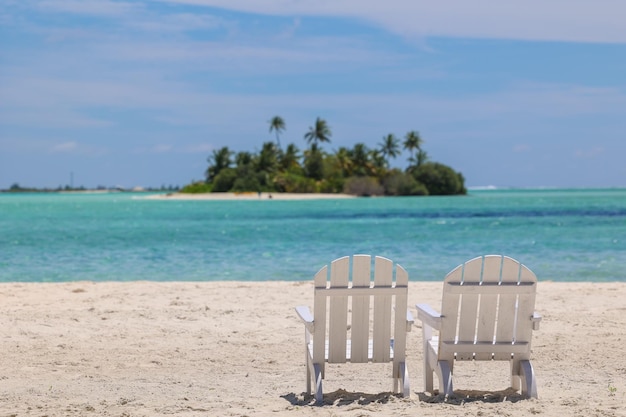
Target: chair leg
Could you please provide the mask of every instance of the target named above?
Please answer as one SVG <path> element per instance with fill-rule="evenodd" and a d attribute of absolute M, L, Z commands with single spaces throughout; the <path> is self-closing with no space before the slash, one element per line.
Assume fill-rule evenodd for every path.
<path fill-rule="evenodd" d="M 452 371 L 449 362 L 441 359 L 438 363 L 438 369 L 437 371 L 440 383 L 440 393 L 447 397 L 448 396 L 453 395 L 453 390 Z"/>
<path fill-rule="evenodd" d="M 512 359 L 511 362 L 511 386 L 514 390 L 519 391 L 520 391 L 521 387 L 520 380 L 520 360 L 518 359 Z"/>
<path fill-rule="evenodd" d="M 430 360 L 428 350 L 424 350 L 424 364 L 423 368 L 424 382 L 424 391 L 432 394 L 434 391 L 434 369 L 430 365 Z"/>
<path fill-rule="evenodd" d="M 311 364 L 307 351 L 306 364 L 306 392 L 307 394 L 311 394 L 311 377 L 312 379 L 311 372 Z"/>
<path fill-rule="evenodd" d="M 430 346 L 430 341 L 432 338 L 432 329 L 427 325 L 423 324 L 423 347 L 422 345 L 423 350 L 424 360 L 423 365 L 424 391 L 433 394 L 434 392 L 433 382 L 434 370 L 431 365 L 432 352 Z"/>
<path fill-rule="evenodd" d="M 405 362 L 401 362 L 400 365 L 400 380 L 402 383 L 402 396 L 408 399 L 411 395 L 411 384 L 409 380 L 409 368 L 407 367 Z"/>
<path fill-rule="evenodd" d="M 322 376 L 321 366 L 318 364 L 313 364 L 314 371 L 315 385 L 315 394 L 316 404 L 321 405 L 323 402 L 322 378 Z"/>
<path fill-rule="evenodd" d="M 521 360 L 520 363 L 520 375 L 522 382 L 521 393 L 528 398 L 538 398 L 536 380 L 533 368 L 531 363 L 527 360 Z"/>

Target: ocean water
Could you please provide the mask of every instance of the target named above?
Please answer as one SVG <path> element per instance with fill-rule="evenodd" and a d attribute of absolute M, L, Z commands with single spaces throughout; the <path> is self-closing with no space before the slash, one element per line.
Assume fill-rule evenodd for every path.
<path fill-rule="evenodd" d="M 626 281 L 626 189 L 547 190 L 473 190 L 468 196 L 375 198 L 292 201 L 269 200 L 249 201 L 186 201 L 145 199 L 145 194 L 120 193 L 100 194 L 0 194 L 0 282 L 52 282 L 86 280 L 100 281 L 107 280 L 202 281 L 225 280 L 259 281 L 270 280 L 309 280 L 320 267 L 337 257 L 358 253 L 381 255 L 397 261 L 407 269 L 411 280 L 440 280 L 455 266 L 480 254 L 504 254 L 516 258 L 533 270 L 540 280 L 567 281 Z"/>

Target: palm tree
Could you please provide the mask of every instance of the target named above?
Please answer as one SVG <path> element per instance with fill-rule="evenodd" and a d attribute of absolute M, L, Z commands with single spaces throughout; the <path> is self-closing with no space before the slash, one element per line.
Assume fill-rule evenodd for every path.
<path fill-rule="evenodd" d="M 207 181 L 212 181 L 217 175 L 221 171 L 226 168 L 230 167 L 231 163 L 232 163 L 231 158 L 232 153 L 227 147 L 223 147 L 218 150 L 213 150 L 212 155 L 208 158 L 209 166 L 206 172 Z"/>
<path fill-rule="evenodd" d="M 420 166 L 427 161 L 428 161 L 429 158 L 425 150 L 420 149 L 417 154 L 416 160 L 416 164 L 418 167 Z"/>
<path fill-rule="evenodd" d="M 370 152 L 366 145 L 362 143 L 356 143 L 350 153 L 351 158 L 353 167 L 353 171 L 355 175 L 360 176 L 364 176 L 368 175 L 371 171 L 371 166 L 369 156 L 370 156 Z"/>
<path fill-rule="evenodd" d="M 236 154 L 235 161 L 238 168 L 244 167 L 251 164 L 253 160 L 253 156 L 250 152 L 246 151 L 241 151 Z"/>
<path fill-rule="evenodd" d="M 317 180 L 322 180 L 324 176 L 324 154 L 319 148 L 314 141 L 309 149 L 304 152 L 304 157 L 303 159 L 305 175 L 310 178 Z"/>
<path fill-rule="evenodd" d="M 371 169 L 371 174 L 374 175 L 379 176 L 385 172 L 388 165 L 388 162 L 381 150 L 375 149 L 370 151 Z"/>
<path fill-rule="evenodd" d="M 257 171 L 261 171 L 272 172 L 277 168 L 278 162 L 277 154 L 275 146 L 273 142 L 264 142 L 262 149 L 256 158 L 256 165 Z"/>
<path fill-rule="evenodd" d="M 279 116 L 275 116 L 269 121 L 270 125 L 269 132 L 275 131 L 277 143 L 277 145 L 279 149 L 281 148 L 279 136 L 280 133 L 285 130 L 286 127 L 284 119 Z"/>
<path fill-rule="evenodd" d="M 416 150 L 420 151 L 423 141 L 417 131 L 411 131 L 406 134 L 404 144 L 403 142 L 404 149 L 408 149 L 411 154 L 409 161 L 412 162 L 416 162 L 414 155 L 414 151 Z"/>
<path fill-rule="evenodd" d="M 321 142 L 330 142 L 330 136 L 332 136 L 332 133 L 327 123 L 324 119 L 317 117 L 314 127 L 310 127 L 308 132 L 304 136 L 308 143 L 316 145 Z"/>
<path fill-rule="evenodd" d="M 380 148 L 380 152 L 381 152 L 384 158 L 395 158 L 399 155 L 400 151 L 399 146 L 399 140 L 391 133 L 383 137 L 383 142 L 379 144 Z"/>
<path fill-rule="evenodd" d="M 295 144 L 291 143 L 287 147 L 284 153 L 280 153 L 280 163 L 282 168 L 287 171 L 299 167 L 299 161 L 301 157 L 298 149 Z"/>
<path fill-rule="evenodd" d="M 351 154 L 350 150 L 344 147 L 340 147 L 335 153 L 335 157 L 338 165 L 344 177 L 348 177 L 352 175 L 352 170 L 353 166 L 352 161 L 350 156 Z"/>

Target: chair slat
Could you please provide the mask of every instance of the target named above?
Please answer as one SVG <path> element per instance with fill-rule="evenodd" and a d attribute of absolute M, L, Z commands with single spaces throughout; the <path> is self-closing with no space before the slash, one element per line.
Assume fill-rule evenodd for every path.
<path fill-rule="evenodd" d="M 387 295 L 376 296 L 374 300 L 373 333 L 373 362 L 389 362 L 390 358 L 389 345 L 391 334 L 390 324 L 391 322 L 391 314 L 392 296 Z M 376 256 L 374 266 L 374 286 L 391 286 L 393 281 L 393 262 L 389 259 Z"/>
<path fill-rule="evenodd" d="M 337 296 L 330 299 L 329 314 L 329 346 L 328 363 L 346 363 L 346 357 L 347 324 L 348 296 Z M 350 263 L 349 257 L 344 257 L 331 262 L 330 287 L 347 288 L 349 283 Z"/>
<path fill-rule="evenodd" d="M 395 303 L 394 334 L 393 336 L 394 342 L 394 376 L 399 377 L 399 371 L 400 361 L 404 360 L 406 350 L 407 326 L 406 320 L 407 310 L 407 291 L 402 292 L 404 293 L 395 296 Z M 401 286 L 406 287 L 408 284 L 408 274 L 406 270 L 399 265 L 396 265 L 396 278 L 395 283 L 396 287 Z"/>
<path fill-rule="evenodd" d="M 532 333 L 531 318 L 534 312 L 535 300 L 535 293 L 530 294 L 519 295 L 518 302 L 516 329 L 515 338 L 516 342 L 525 342 L 530 343 Z M 520 282 L 536 283 L 536 277 L 528 268 L 521 264 L 520 277 Z"/>
<path fill-rule="evenodd" d="M 459 317 L 458 342 L 474 342 L 476 334 L 477 315 L 479 294 L 462 294 Z M 463 283 L 475 284 L 480 283 L 482 275 L 482 258 L 475 258 L 464 265 L 463 272 Z M 473 352 L 459 352 L 456 357 L 464 361 L 466 355 L 473 356 Z"/>
<path fill-rule="evenodd" d="M 494 341 L 494 335 L 497 312 L 498 294 L 486 294 L 482 293 L 480 297 L 479 311 L 480 319 L 477 326 L 477 334 L 476 339 L 477 343 L 490 343 Z M 483 261 L 483 269 L 481 282 L 482 286 L 490 284 L 499 284 L 501 276 L 502 256 L 486 256 Z M 476 352 L 475 360 L 487 360 L 491 358 L 491 352 Z"/>
<path fill-rule="evenodd" d="M 511 293 L 502 293 L 499 298 L 499 302 L 498 319 L 496 331 L 496 342 L 501 344 L 512 343 L 514 339 L 515 323 L 518 295 Z M 503 257 L 501 280 L 502 285 L 511 285 L 511 288 L 518 288 L 514 284 L 519 284 L 519 273 L 520 263 L 513 259 L 508 257 Z M 499 360 L 505 360 L 510 359 L 510 352 L 500 352 L 495 354 L 494 359 Z M 528 286 L 527 290 L 531 288 L 534 292 L 534 288 Z"/>
<path fill-rule="evenodd" d="M 448 293 L 465 294 L 530 294 L 536 291 L 536 290 L 533 284 L 525 283 L 507 283 L 495 284 L 485 283 L 481 285 L 474 283 L 449 282 L 447 286 Z"/>
<path fill-rule="evenodd" d="M 326 301 L 327 297 L 322 293 L 317 290 L 320 289 L 325 289 L 327 285 L 328 275 L 328 267 L 324 265 L 314 277 L 314 284 L 316 289 L 314 297 L 314 311 L 313 358 L 313 362 L 320 364 L 323 374 L 326 356 L 324 347 L 326 343 L 327 315 L 326 316 L 327 305 Z"/>
<path fill-rule="evenodd" d="M 463 277 L 463 268 L 461 264 L 453 270 L 445 277 L 442 298 L 442 315 L 445 319 L 442 323 L 439 336 L 440 350 L 443 343 L 455 343 L 457 339 L 457 330 L 459 315 L 459 309 L 460 295 L 449 291 L 449 282 L 461 282 Z M 449 355 L 442 352 L 442 360 L 453 360 L 453 355 Z"/>
<path fill-rule="evenodd" d="M 478 353 L 483 353 L 488 354 L 489 360 L 492 359 L 492 353 L 502 353 L 507 355 L 507 359 L 511 359 L 511 353 L 520 353 L 528 350 L 528 343 L 523 343 L 511 345 L 507 343 L 503 344 L 495 343 L 489 343 L 486 342 L 482 343 L 460 343 L 454 344 L 446 343 L 446 348 L 453 350 L 464 350 L 474 352 L 476 353 L 476 357 L 472 358 L 478 360 Z"/>
<path fill-rule="evenodd" d="M 370 295 L 358 295 L 352 297 L 352 307 L 351 348 L 351 362 L 361 363 L 368 362 L 369 321 Z M 371 257 L 368 255 L 353 255 L 352 284 L 351 292 L 356 287 L 365 287 L 369 288 L 371 280 Z"/>

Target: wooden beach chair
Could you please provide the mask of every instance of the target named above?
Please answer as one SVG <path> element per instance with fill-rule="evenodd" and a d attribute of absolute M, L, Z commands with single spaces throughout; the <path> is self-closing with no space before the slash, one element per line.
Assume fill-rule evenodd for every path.
<path fill-rule="evenodd" d="M 532 330 L 538 330 L 541 317 L 534 312 L 537 279 L 532 271 L 512 258 L 496 255 L 473 258 L 454 269 L 445 277 L 442 300 L 442 313 L 438 314 L 426 304 L 417 305 L 418 318 L 423 324 L 424 378 L 425 391 L 433 393 L 433 373 L 437 374 L 440 388 L 439 393 L 447 396 L 453 394 L 452 374 L 455 360 L 495 361 L 509 361 L 511 370 L 511 386 L 517 390 L 521 389 L 522 396 L 538 398 L 535 376 L 530 360 Z M 433 336 L 433 329 L 438 331 L 438 336 Z"/>
<path fill-rule="evenodd" d="M 393 392 L 400 392 L 407 398 L 410 394 L 409 376 L 405 360 L 406 335 L 411 329 L 414 320 L 407 308 L 408 275 L 404 268 L 383 257 L 375 257 L 372 275 L 372 258 L 368 255 L 355 255 L 336 259 L 329 266 L 325 266 L 314 276 L 314 310 L 312 315 L 308 307 L 296 307 L 297 313 L 305 325 L 305 345 L 307 372 L 307 393 L 311 394 L 311 384 L 315 385 L 315 399 L 318 404 L 323 401 L 322 381 L 325 374 L 325 363 L 386 363 L 392 362 Z"/>

